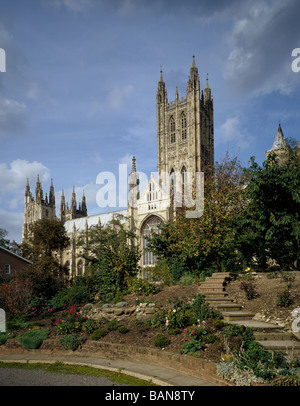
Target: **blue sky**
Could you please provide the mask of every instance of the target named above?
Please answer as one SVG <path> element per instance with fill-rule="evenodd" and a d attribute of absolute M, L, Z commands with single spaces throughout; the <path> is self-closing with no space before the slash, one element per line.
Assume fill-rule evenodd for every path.
<path fill-rule="evenodd" d="M 227 150 L 231 156 L 237 155 L 245 166 L 252 155 L 261 164 L 265 157 L 265 151 L 271 147 L 280 121 L 285 135 L 299 140 L 300 110 L 300 74 L 292 71 L 292 49 L 300 47 L 300 4 L 298 0 L 227 0 L 204 1 L 134 0 L 0 0 L 0 47 L 6 52 L 6 72 L 0 73 L 0 226 L 10 232 L 7 237 L 20 243 L 23 218 L 25 185 L 28 177 L 33 193 L 38 172 L 45 192 L 49 192 L 51 177 L 55 186 L 57 213 L 59 209 L 61 190 L 65 190 L 66 199 L 70 202 L 73 184 L 79 201 L 85 190 L 89 215 L 107 211 L 96 204 L 96 195 L 101 185 L 96 184 L 97 175 L 104 171 L 112 171 L 117 177 L 120 164 L 130 164 L 132 155 L 136 156 L 138 170 L 148 174 L 156 169 L 156 92 L 161 68 L 170 101 L 174 100 L 177 85 L 180 97 L 186 96 L 186 87 L 193 54 L 200 74 L 200 86 L 204 89 L 207 72 L 214 99 L 215 117 L 215 160 L 223 159 Z"/>

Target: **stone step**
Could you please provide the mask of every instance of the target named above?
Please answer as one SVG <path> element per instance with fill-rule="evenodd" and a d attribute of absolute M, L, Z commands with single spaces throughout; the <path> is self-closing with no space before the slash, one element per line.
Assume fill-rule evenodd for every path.
<path fill-rule="evenodd" d="M 220 292 L 198 292 L 201 294 L 205 297 L 206 301 L 219 299 L 223 299 L 228 297 L 228 294 L 224 291 Z"/>
<path fill-rule="evenodd" d="M 289 332 L 283 331 L 276 332 L 276 331 L 263 332 L 261 331 L 256 331 L 255 333 L 254 331 L 254 336 L 257 341 L 266 341 L 268 340 L 275 341 L 292 340 L 293 342 L 292 336 Z"/>
<path fill-rule="evenodd" d="M 243 307 L 242 305 L 233 303 L 222 303 L 218 304 L 214 304 L 212 305 L 216 310 L 223 311 L 238 311 L 242 309 Z"/>
<path fill-rule="evenodd" d="M 224 311 L 222 314 L 225 321 L 226 321 L 251 320 L 254 316 L 255 314 L 249 312 L 241 311 L 229 311 L 231 312 Z"/>
<path fill-rule="evenodd" d="M 233 302 L 233 300 L 231 298 L 227 297 L 211 297 L 206 299 L 206 302 L 213 306 L 215 306 L 219 304 L 232 304 Z"/>
<path fill-rule="evenodd" d="M 211 275 L 212 276 L 224 276 L 222 277 L 226 278 L 236 277 L 236 274 L 229 272 L 217 272 Z"/>
<path fill-rule="evenodd" d="M 207 278 L 201 285 L 201 286 L 209 284 L 213 284 L 225 286 L 226 285 L 226 281 L 224 279 L 216 278 Z"/>
<path fill-rule="evenodd" d="M 272 340 L 265 340 L 261 341 L 256 341 L 259 343 L 263 345 L 267 350 L 272 351 L 280 351 L 286 353 L 287 355 L 295 357 L 300 355 L 300 342 L 291 340 L 278 340 L 280 341 Z"/>
<path fill-rule="evenodd" d="M 207 284 L 209 285 L 201 285 L 199 288 L 200 292 L 208 292 L 206 293 L 213 292 L 224 292 L 225 290 L 226 289 L 222 286 L 215 285 L 211 285 Z"/>
<path fill-rule="evenodd" d="M 222 284 L 210 283 L 207 283 L 200 285 L 199 289 L 220 289 L 225 290 L 225 286 Z"/>
<path fill-rule="evenodd" d="M 227 321 L 227 323 L 232 324 L 243 325 L 250 328 L 254 330 L 254 332 L 258 331 L 263 332 L 275 332 L 280 330 L 281 332 L 282 328 L 276 324 L 263 322 L 252 319 L 250 320 L 243 320 Z"/>

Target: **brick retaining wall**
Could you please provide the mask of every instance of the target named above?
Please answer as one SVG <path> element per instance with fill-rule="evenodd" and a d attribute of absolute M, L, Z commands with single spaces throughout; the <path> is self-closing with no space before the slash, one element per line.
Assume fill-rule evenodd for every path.
<path fill-rule="evenodd" d="M 164 350 L 119 344 L 110 343 L 103 341 L 96 341 L 88 340 L 80 347 L 75 351 L 67 351 L 63 349 L 59 343 L 59 339 L 48 339 L 44 341 L 39 349 L 31 350 L 24 348 L 19 341 L 15 339 L 9 339 L 4 345 L 0 346 L 0 354 L 10 354 L 31 353 L 36 355 L 40 353 L 51 355 L 60 355 L 76 357 L 99 356 L 109 359 L 126 359 L 132 361 L 140 361 L 147 362 L 151 365 L 155 365 L 169 368 L 192 375 L 196 377 L 200 377 L 208 381 L 221 386 L 227 386 L 227 383 L 217 376 L 216 363 L 206 361 L 199 358 L 170 352 Z"/>

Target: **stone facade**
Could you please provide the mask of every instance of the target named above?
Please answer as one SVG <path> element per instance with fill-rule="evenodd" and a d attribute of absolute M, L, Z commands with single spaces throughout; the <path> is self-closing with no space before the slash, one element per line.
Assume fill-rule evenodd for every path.
<path fill-rule="evenodd" d="M 209 165 L 213 165 L 214 161 L 214 122 L 213 101 L 207 78 L 205 90 L 200 91 L 200 81 L 197 68 L 195 64 L 195 57 L 190 70 L 190 75 L 188 79 L 186 97 L 179 98 L 178 90 L 176 87 L 175 101 L 168 102 L 167 90 L 161 74 L 156 97 L 157 127 L 157 169 L 160 176 L 160 181 L 163 181 L 163 174 L 190 172 L 194 174 L 205 170 Z"/>
<path fill-rule="evenodd" d="M 56 218 L 55 196 L 53 182 L 51 179 L 50 193 L 49 191 L 49 199 L 47 193 L 44 199 L 42 186 L 38 174 L 36 185 L 35 196 L 32 195 L 29 184 L 29 180 L 27 180 L 27 184 L 25 192 L 24 213 L 24 220 L 22 234 L 22 241 L 27 239 L 29 230 L 29 226 L 38 220 L 43 218 L 47 218 L 52 219 Z"/>
<path fill-rule="evenodd" d="M 186 173 L 190 173 L 194 182 L 196 172 L 205 172 L 214 164 L 214 122 L 213 101 L 207 78 L 205 88 L 201 92 L 198 70 L 193 56 L 192 65 L 187 83 L 187 96 L 180 99 L 176 88 L 175 101 L 168 102 L 166 86 L 161 71 L 156 97 L 157 125 L 157 178 L 152 173 L 145 189 L 140 194 L 139 185 L 139 175 L 136 169 L 136 161 L 134 156 L 132 160 L 132 168 L 129 178 L 129 190 L 128 209 L 119 211 L 92 216 L 88 216 L 86 204 L 84 195 L 78 209 L 76 205 L 76 196 L 74 188 L 70 208 L 66 205 L 64 194 L 62 192 L 60 211 L 60 217 L 71 240 L 71 246 L 61 254 L 61 263 L 69 267 L 70 277 L 84 274 L 87 265 L 81 256 L 83 250 L 77 245 L 79 236 L 85 235 L 88 240 L 89 228 L 98 224 L 105 225 L 117 214 L 121 214 L 129 227 L 135 226 L 142 254 L 140 266 L 144 269 L 153 266 L 155 261 L 154 255 L 146 250 L 146 237 L 160 224 L 169 220 L 174 213 L 172 203 L 172 188 L 174 184 L 175 175 L 179 174 L 184 183 Z M 32 196 L 28 184 L 25 193 L 25 207 L 23 233 L 23 239 L 26 239 L 28 226 L 37 220 L 45 217 L 55 218 L 55 207 L 54 190 L 52 182 L 49 197 L 44 199 L 41 187 L 38 179 L 35 200 Z"/>

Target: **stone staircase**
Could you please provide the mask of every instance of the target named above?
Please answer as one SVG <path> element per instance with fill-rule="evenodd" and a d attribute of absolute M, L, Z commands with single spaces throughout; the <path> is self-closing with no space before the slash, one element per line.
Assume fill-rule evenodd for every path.
<path fill-rule="evenodd" d="M 200 284 L 199 293 L 203 295 L 206 301 L 217 310 L 219 310 L 222 314 L 225 322 L 235 324 L 244 325 L 253 329 L 256 341 L 265 346 L 268 350 L 272 351 L 276 350 L 281 351 L 292 357 L 300 357 L 300 335 L 295 333 L 286 331 L 276 324 L 263 322 L 253 319 L 255 314 L 243 310 L 243 306 L 241 304 L 235 303 L 228 295 L 226 291 L 226 285 L 236 278 L 236 275 L 232 273 L 227 273 L 214 273 L 211 277 L 207 277 L 205 281 Z"/>

